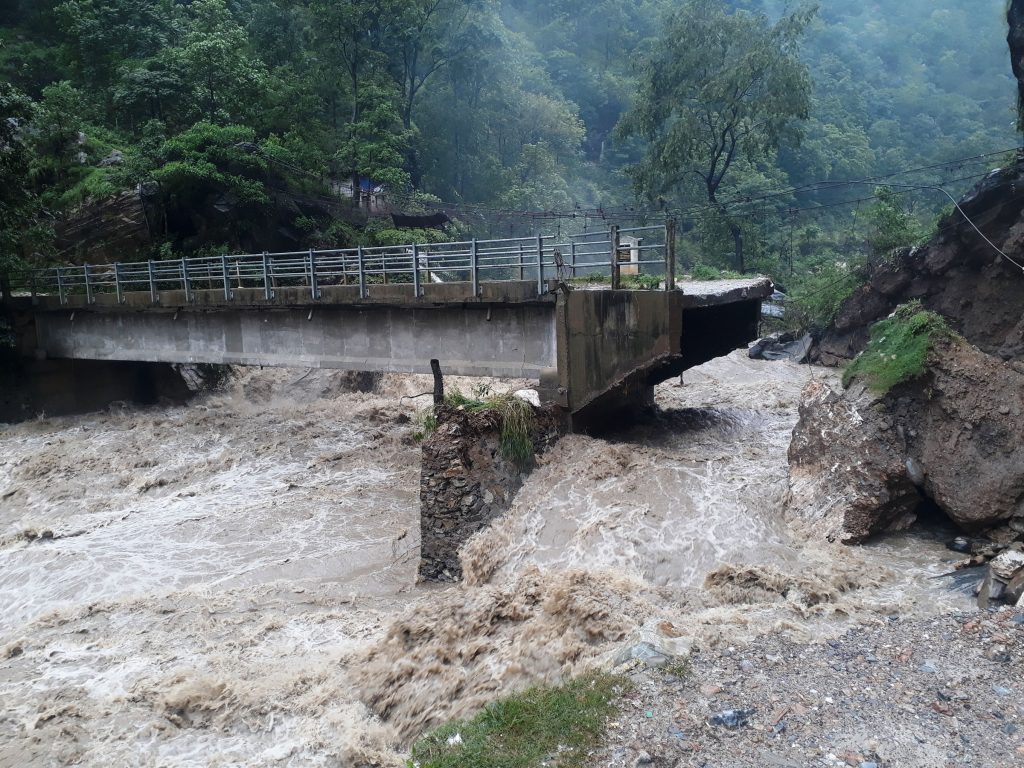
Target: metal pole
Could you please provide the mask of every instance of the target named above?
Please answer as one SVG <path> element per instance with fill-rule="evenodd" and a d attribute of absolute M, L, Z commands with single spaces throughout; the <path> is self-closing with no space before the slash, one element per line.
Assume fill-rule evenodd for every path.
<path fill-rule="evenodd" d="M 151 259 L 148 263 L 148 274 L 151 299 L 151 303 L 156 304 L 158 301 L 158 297 L 156 287 L 154 263 Z"/>
<path fill-rule="evenodd" d="M 227 256 L 226 254 L 222 254 L 221 259 L 221 268 L 223 287 L 223 292 L 225 301 L 231 301 L 233 297 L 233 293 L 231 289 L 230 278 Z"/>
<path fill-rule="evenodd" d="M 58 288 L 59 301 L 61 305 L 66 303 L 64 290 L 63 283 L 62 268 L 59 267 L 56 269 Z"/>
<path fill-rule="evenodd" d="M 417 243 L 411 246 L 412 250 L 414 297 L 418 298 L 422 296 L 420 284 L 419 263 L 419 252 Z"/>
<path fill-rule="evenodd" d="M 524 280 L 524 246 L 522 242 L 520 242 L 518 247 L 519 253 L 518 268 L 519 280 L 522 281 Z"/>
<path fill-rule="evenodd" d="M 116 291 L 117 303 L 122 305 L 125 301 L 122 283 L 121 284 L 120 269 L 120 263 L 116 262 L 114 265 L 114 272 Z"/>
<path fill-rule="evenodd" d="M 270 278 L 270 268 L 269 255 L 267 251 L 264 251 L 262 255 L 263 278 L 264 278 L 265 297 L 268 301 L 272 299 L 274 295 L 271 285 Z"/>
<path fill-rule="evenodd" d="M 613 290 L 619 290 L 621 279 L 619 259 L 620 235 L 618 225 L 612 225 L 610 231 L 612 267 L 611 276 L 611 286 Z"/>
<path fill-rule="evenodd" d="M 474 297 L 480 296 L 478 269 L 478 248 L 476 238 L 473 238 L 471 242 L 470 259 L 472 292 Z"/>
<path fill-rule="evenodd" d="M 538 272 L 537 277 L 537 288 L 538 296 L 543 295 L 544 291 L 543 270 L 543 238 L 539 233 L 537 236 L 537 268 Z"/>
<path fill-rule="evenodd" d="M 89 264 L 84 264 L 83 269 L 84 279 L 86 291 L 87 304 L 93 304 L 93 296 L 92 287 L 90 279 Z"/>
<path fill-rule="evenodd" d="M 313 300 L 319 299 L 321 295 L 318 284 L 315 259 L 315 251 L 310 247 L 309 254 L 309 266 L 310 282 L 311 296 Z"/>
<path fill-rule="evenodd" d="M 576 244 L 574 239 L 570 239 L 570 252 L 571 274 L 574 279 L 577 275 L 576 270 Z"/>
<path fill-rule="evenodd" d="M 666 278 L 665 282 L 666 290 L 675 290 L 676 286 L 676 280 L 675 276 L 676 268 L 676 228 L 677 224 L 675 219 L 669 219 L 666 224 Z"/>
<path fill-rule="evenodd" d="M 185 258 L 181 258 L 181 265 L 182 281 L 186 303 L 191 303 L 192 299 L 188 275 L 187 262 Z"/>
<path fill-rule="evenodd" d="M 358 280 L 359 284 L 359 296 L 361 300 L 366 297 L 366 282 L 364 266 L 364 255 L 362 246 L 361 245 L 357 247 Z"/>

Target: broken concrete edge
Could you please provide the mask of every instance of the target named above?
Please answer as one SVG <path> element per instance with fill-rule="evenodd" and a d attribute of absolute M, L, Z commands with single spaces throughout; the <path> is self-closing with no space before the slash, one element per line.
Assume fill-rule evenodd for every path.
<path fill-rule="evenodd" d="M 443 405 L 435 409 L 437 428 L 423 441 L 420 490 L 421 554 L 419 569 L 419 581 L 456 582 L 463 576 L 458 552 L 469 539 L 507 511 L 526 477 L 536 465 L 536 458 L 551 448 L 567 430 L 568 425 L 562 410 L 555 406 L 533 407 L 534 419 L 531 435 L 535 453 L 534 461 L 523 467 L 505 458 L 501 448 L 502 417 L 499 412 L 488 409 L 477 411 Z"/>

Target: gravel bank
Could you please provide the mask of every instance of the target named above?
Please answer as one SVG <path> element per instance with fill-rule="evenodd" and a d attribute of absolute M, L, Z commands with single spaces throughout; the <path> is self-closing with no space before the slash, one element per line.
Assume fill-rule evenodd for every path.
<path fill-rule="evenodd" d="M 855 766 L 859 768 L 940 768 L 968 766 L 983 768 L 1019 768 L 1024 762 L 1024 613 L 1007 608 L 997 612 L 947 615 L 926 619 L 882 618 L 876 626 L 854 628 L 837 639 L 817 644 L 798 644 L 771 635 L 745 646 L 693 653 L 686 668 L 634 669 L 635 688 L 620 700 L 620 715 L 610 724 L 607 749 L 594 756 L 593 767 L 648 766 L 718 768 L 804 768 L 810 766 Z M 734 721 L 726 725 L 712 724 L 714 717 L 729 710 L 721 719 Z"/>

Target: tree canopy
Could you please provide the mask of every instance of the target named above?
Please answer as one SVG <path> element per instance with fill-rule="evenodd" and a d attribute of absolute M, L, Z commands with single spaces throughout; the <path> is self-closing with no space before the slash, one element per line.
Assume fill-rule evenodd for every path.
<path fill-rule="evenodd" d="M 664 33 L 644 60 L 640 93 L 633 107 L 619 124 L 620 137 L 640 136 L 646 143 L 644 158 L 629 170 L 639 193 L 651 200 L 677 195 L 688 196 L 696 183 L 701 194 L 726 218 L 735 242 L 736 268 L 744 272 L 741 228 L 718 202 L 718 192 L 737 162 L 757 163 L 770 160 L 784 141 L 796 146 L 801 135 L 802 122 L 809 117 L 811 84 L 808 68 L 799 57 L 798 43 L 817 8 L 809 7 L 787 15 L 773 23 L 766 14 L 730 10 L 718 0 L 688 0 L 669 19 Z"/>
<path fill-rule="evenodd" d="M 1015 83 L 1006 51 L 1005 0 L 877 0 L 867 3 L 821 0 L 817 15 L 784 0 L 186 0 L 0 0 L 0 79 L 4 151 L 0 247 L 7 258 L 59 258 L 61 222 L 96 203 L 141 190 L 151 211 L 152 242 L 138 254 L 182 254 L 205 248 L 285 247 L 378 242 L 396 235 L 388 222 L 358 216 L 348 190 L 382 186 L 392 204 L 414 213 L 443 207 L 462 235 L 515 235 L 657 220 L 670 213 L 679 219 L 681 264 L 758 269 L 788 283 L 790 274 L 818 273 L 871 252 L 870 187 L 849 188 L 835 182 L 900 174 L 899 180 L 962 191 L 1016 145 Z M 900 208 L 920 232 L 945 204 L 936 195 L 900 193 Z"/>

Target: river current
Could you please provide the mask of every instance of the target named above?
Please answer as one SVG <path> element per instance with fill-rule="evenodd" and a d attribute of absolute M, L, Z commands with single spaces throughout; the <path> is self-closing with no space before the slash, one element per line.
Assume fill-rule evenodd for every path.
<path fill-rule="evenodd" d="M 525 483 L 508 514 L 468 543 L 463 553 L 465 584 L 447 588 L 415 585 L 419 538 L 419 448 L 412 437 L 429 382 L 421 377 L 386 377 L 374 394 L 351 392 L 342 374 L 281 370 L 244 370 L 225 390 L 181 407 L 114 407 L 101 413 L 0 427 L 0 766 L 400 766 L 410 741 L 430 726 L 469 714 L 500 693 L 609 663 L 625 645 L 650 637 L 681 646 L 737 643 L 762 632 L 781 632 L 809 641 L 833 636 L 851 623 L 881 621 L 890 613 L 928 613 L 962 605 L 964 598 L 935 580 L 955 559 L 934 537 L 909 533 L 857 550 L 804 540 L 797 521 L 785 520 L 786 454 L 801 389 L 812 376 L 833 377 L 829 371 L 785 363 L 756 362 L 737 352 L 658 387 L 656 417 L 600 439 L 574 435 L 559 441 Z"/>

